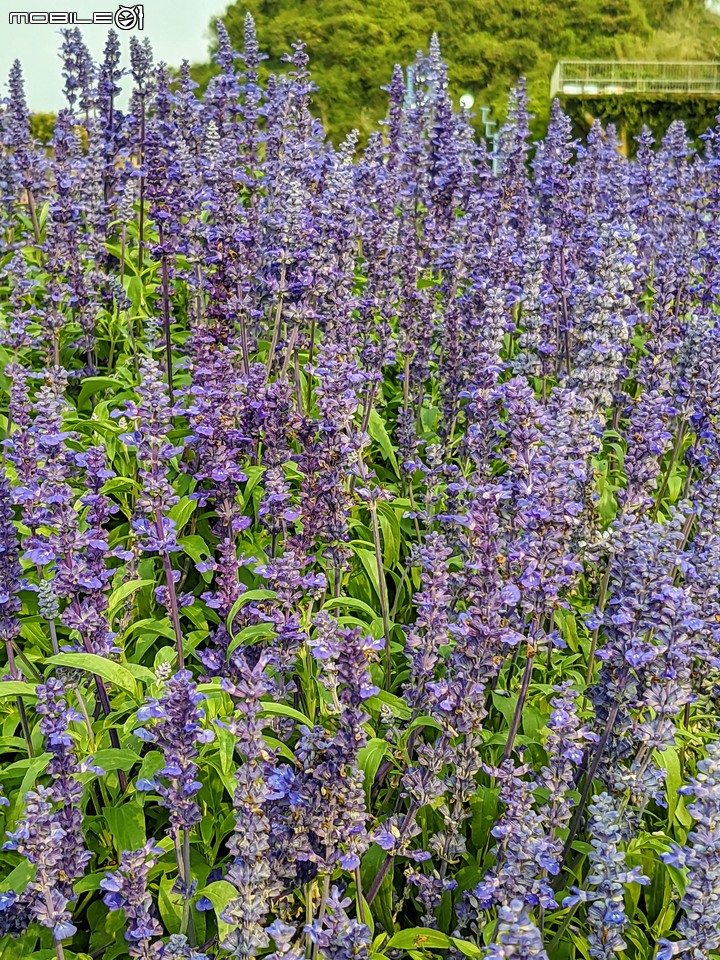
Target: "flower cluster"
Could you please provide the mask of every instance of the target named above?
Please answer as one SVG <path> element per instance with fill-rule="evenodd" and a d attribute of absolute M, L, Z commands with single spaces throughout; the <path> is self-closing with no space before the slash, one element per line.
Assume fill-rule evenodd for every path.
<path fill-rule="evenodd" d="M 394 69 L 383 128 L 332 144 L 314 113 L 308 48 L 301 42 L 267 75 L 252 18 L 218 22 L 212 75 L 203 89 L 189 65 L 156 64 L 150 42 L 131 35 L 128 67 L 114 32 L 96 63 L 77 28 L 62 33 L 64 98 L 46 145 L 35 142 L 19 64 L 14 64 L 0 112 L 0 349 L 7 363 L 0 384 L 0 604 L 3 816 L 7 839 L 0 869 L 0 938 L 1 956 L 44 954 L 168 960 L 367 960 L 446 951 L 453 958 L 607 958 L 623 950 L 661 957 L 707 957 L 718 949 L 718 762 L 713 723 L 720 699 L 720 120 L 694 149 L 680 120 L 656 141 L 647 129 L 622 153 L 614 126 L 595 121 L 583 139 L 557 101 L 538 142 L 524 80 L 517 81 L 492 154 L 472 115 L 455 107 L 437 36 L 407 70 Z M 691 804 L 673 795 L 681 769 Z M 649 849 L 663 858 L 643 875 Z"/>
<path fill-rule="evenodd" d="M 205 695 L 197 691 L 191 672 L 183 670 L 169 678 L 160 698 L 150 700 L 137 711 L 137 718 L 143 725 L 135 729 L 135 736 L 156 745 L 161 749 L 165 763 L 151 779 L 138 780 L 136 788 L 145 791 L 155 791 L 160 795 L 162 804 L 169 810 L 171 836 L 177 840 L 180 829 L 191 829 L 200 819 L 201 813 L 195 797 L 202 784 L 197 779 L 198 744 L 213 742 L 213 730 L 203 729 L 201 724 L 204 714 L 198 704 L 205 700 Z"/>

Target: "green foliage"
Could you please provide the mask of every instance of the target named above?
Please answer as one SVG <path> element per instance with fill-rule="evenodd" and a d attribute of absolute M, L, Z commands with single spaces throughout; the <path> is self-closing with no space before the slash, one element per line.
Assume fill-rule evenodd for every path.
<path fill-rule="evenodd" d="M 30 119 L 31 133 L 34 139 L 43 144 L 49 143 L 52 139 L 55 120 L 55 113 L 38 112 L 32 114 Z"/>
<path fill-rule="evenodd" d="M 683 120 L 690 135 L 697 137 L 713 124 L 719 107 L 717 101 L 702 99 L 680 98 L 668 99 L 650 95 L 633 97 L 623 96 L 604 97 L 592 101 L 590 114 L 588 101 L 563 99 L 563 109 L 572 117 L 576 133 L 581 136 L 587 133 L 592 120 L 599 119 L 603 124 L 614 123 L 625 141 L 624 147 L 629 154 L 633 156 L 635 145 L 632 138 L 644 125 L 650 128 L 657 140 L 661 139 L 666 129 L 673 120 Z"/>
<path fill-rule="evenodd" d="M 439 0 L 314 0 L 235 0 L 222 16 L 236 49 L 242 50 L 244 15 L 249 10 L 256 22 L 261 48 L 270 56 L 264 66 L 265 72 L 283 70 L 282 57 L 299 38 L 308 45 L 314 81 L 320 86 L 314 98 L 316 110 L 336 141 L 356 127 L 366 136 L 385 113 L 386 99 L 381 87 L 388 82 L 394 63 L 411 63 L 418 49 L 425 49 L 432 32 L 438 32 L 444 57 L 449 63 L 453 97 L 469 91 L 475 98 L 475 108 L 487 103 L 499 119 L 504 115 L 508 88 L 525 74 L 535 117 L 535 133 L 540 135 L 547 119 L 550 101 L 549 80 L 556 61 L 562 58 L 713 58 L 720 47 L 720 19 L 707 13 L 699 0 L 684 3 L 653 0 L 464 0 L 461 4 Z M 678 116 L 678 106 L 651 101 L 600 104 L 599 115 L 617 120 L 625 117 L 631 130 L 648 121 L 654 127 L 667 127 L 667 115 Z M 708 108 L 695 102 L 681 106 L 680 115 L 688 114 L 692 129 L 704 129 Z M 212 65 L 195 66 L 195 78 L 204 86 L 214 71 Z M 686 53 L 677 50 L 691 38 L 692 42 Z M 585 126 L 581 112 L 577 114 L 579 127 Z"/>

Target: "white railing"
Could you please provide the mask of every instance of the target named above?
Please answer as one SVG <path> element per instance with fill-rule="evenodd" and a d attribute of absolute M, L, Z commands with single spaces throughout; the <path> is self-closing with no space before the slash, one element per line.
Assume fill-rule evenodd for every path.
<path fill-rule="evenodd" d="M 557 63 L 551 79 L 551 96 L 593 97 L 630 94 L 668 94 L 690 96 L 720 97 L 720 62 L 673 61 L 669 62 L 643 61 L 564 60 Z"/>

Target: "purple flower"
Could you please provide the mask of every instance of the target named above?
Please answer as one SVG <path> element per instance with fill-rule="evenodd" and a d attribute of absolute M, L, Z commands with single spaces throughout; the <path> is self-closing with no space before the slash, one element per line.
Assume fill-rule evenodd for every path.
<path fill-rule="evenodd" d="M 160 955 L 163 960 L 208 960 L 207 955 L 191 947 L 186 936 L 179 934 L 173 934 L 169 938 Z"/>
<path fill-rule="evenodd" d="M 305 926 L 305 931 L 310 941 L 317 945 L 319 955 L 327 960 L 343 957 L 353 957 L 359 960 L 367 960 L 370 954 L 371 931 L 367 925 L 349 917 L 346 911 L 352 902 L 349 898 L 344 898 L 338 888 L 333 885 L 327 898 L 327 912 L 322 920 L 317 919 Z"/>
<path fill-rule="evenodd" d="M 9 154 L 7 169 L 14 202 L 27 206 L 32 225 L 32 234 L 35 244 L 41 241 L 37 206 L 44 200 L 47 189 L 47 159 L 44 151 L 38 148 L 31 136 L 30 125 L 30 115 L 27 105 L 20 62 L 15 60 L 11 69 L 8 82 L 8 94 L 3 103 L 2 126 L 3 142 Z"/>
<path fill-rule="evenodd" d="M 105 904 L 111 911 L 122 909 L 127 919 L 126 938 L 129 956 L 148 960 L 163 957 L 163 944 L 153 939 L 162 935 L 163 929 L 156 917 L 151 896 L 147 888 L 149 874 L 164 852 L 151 838 L 140 850 L 122 852 L 118 871 L 107 874 L 99 883 L 105 894 L 103 898 Z"/>
<path fill-rule="evenodd" d="M 32 917 L 53 931 L 54 938 L 58 941 L 72 937 L 76 931 L 68 906 L 68 896 L 62 892 L 70 890 L 65 879 L 67 868 L 71 871 L 70 876 L 77 877 L 75 861 L 72 854 L 73 844 L 71 839 L 69 851 L 65 845 L 66 833 L 60 822 L 60 814 L 56 808 L 53 790 L 38 786 L 37 791 L 28 792 L 25 799 L 25 814 L 12 832 L 8 832 L 4 849 L 13 850 L 24 856 L 36 869 L 35 875 L 26 888 L 21 899 L 27 906 Z"/>
<path fill-rule="evenodd" d="M 664 939 L 658 942 L 663 946 L 655 958 L 689 953 L 694 956 L 705 958 L 720 945 L 720 915 L 717 892 L 717 869 L 720 845 L 717 835 L 717 818 L 720 807 L 720 743 L 716 741 L 708 745 L 706 757 L 698 762 L 698 774 L 678 791 L 684 795 L 694 795 L 695 800 L 687 806 L 695 822 L 682 849 L 675 844 L 670 852 L 660 855 L 664 862 L 687 870 L 687 883 L 679 905 L 683 913 L 676 927 L 680 940 L 670 942 Z"/>
<path fill-rule="evenodd" d="M 414 598 L 418 613 L 415 623 L 407 629 L 406 649 L 410 664 L 410 686 L 405 695 L 414 707 L 421 709 L 428 700 L 427 681 L 433 679 L 440 660 L 440 647 L 449 642 L 449 609 L 451 600 L 448 564 L 452 551 L 442 534 L 429 533 L 423 545 L 418 549 L 417 558 L 421 566 L 421 589 Z"/>
<path fill-rule="evenodd" d="M 44 738 L 46 750 L 51 756 L 47 769 L 52 779 L 51 793 L 53 802 L 59 806 L 55 820 L 65 834 L 62 845 L 63 859 L 63 881 L 58 883 L 58 887 L 68 899 L 73 899 L 73 883 L 84 875 L 86 867 L 92 856 L 86 848 L 83 833 L 83 817 L 81 809 L 83 789 L 77 778 L 79 774 L 91 768 L 96 774 L 104 773 L 101 769 L 92 765 L 92 757 L 81 766 L 76 759 L 74 741 L 69 731 L 69 724 L 82 721 L 82 716 L 67 703 L 65 688 L 60 680 L 50 677 L 45 684 L 35 688 L 38 698 L 37 711 L 41 718 L 39 727 Z"/>
<path fill-rule="evenodd" d="M 547 953 L 544 948 L 542 935 L 529 916 L 529 910 L 521 900 L 512 900 L 511 902 L 499 908 L 496 940 L 487 948 L 486 957 L 491 960 L 547 960 Z"/>
<path fill-rule="evenodd" d="M 18 555 L 19 551 L 17 534 L 15 528 L 10 485 L 4 473 L 0 471 L 0 639 L 4 642 L 8 656 L 8 664 L 12 678 L 18 679 L 19 675 L 15 666 L 11 642 L 18 636 L 20 629 L 19 615 L 22 609 L 22 604 L 18 594 L 25 585 Z"/>
<path fill-rule="evenodd" d="M 279 863 L 271 846 L 272 832 L 270 815 L 265 802 L 271 797 L 286 793 L 285 789 L 278 791 L 273 760 L 269 757 L 262 735 L 263 725 L 260 715 L 262 708 L 261 698 L 270 688 L 270 682 L 265 673 L 268 664 L 266 655 L 261 654 L 253 669 L 243 658 L 239 659 L 238 682 L 223 681 L 223 687 L 236 701 L 236 715 L 225 726 L 231 731 L 244 758 L 235 775 L 236 787 L 234 795 L 235 829 L 228 845 L 234 858 L 225 878 L 238 890 L 238 897 L 230 901 L 221 916 L 233 928 L 221 945 L 242 960 L 249 960 L 270 942 L 264 926 L 271 898 L 279 894 L 281 870 L 288 869 L 283 859 Z M 277 840 L 282 843 L 286 838 L 278 833 Z"/>
<path fill-rule="evenodd" d="M 488 910 L 494 904 L 506 903 L 511 900 L 518 900 L 528 905 L 549 908 L 556 906 L 553 892 L 546 879 L 548 873 L 555 875 L 559 870 L 561 845 L 557 839 L 548 834 L 544 818 L 533 809 L 533 794 L 536 786 L 532 781 L 521 779 L 521 775 L 528 771 L 526 767 L 513 770 L 511 761 L 506 761 L 507 765 L 493 772 L 501 781 L 500 798 L 506 809 L 490 831 L 497 841 L 496 858 L 497 864 L 468 896 L 469 903 L 477 909 Z"/>
<path fill-rule="evenodd" d="M 587 879 L 589 890 L 571 887 L 571 895 L 563 900 L 563 907 L 568 908 L 581 903 L 588 903 L 587 920 L 590 930 L 587 945 L 592 958 L 611 958 L 613 954 L 626 948 L 622 934 L 629 924 L 624 907 L 624 886 L 631 883 L 648 884 L 650 880 L 642 874 L 639 867 L 627 868 L 621 845 L 623 838 L 623 826 L 621 816 L 609 795 L 605 793 L 595 797 L 589 808 L 591 816 L 588 832 L 592 839 L 589 857 L 591 867 Z"/>
<path fill-rule="evenodd" d="M 184 669 L 169 679 L 159 699 L 149 699 L 137 712 L 137 718 L 144 726 L 136 729 L 135 734 L 143 739 L 156 744 L 162 751 L 165 763 L 152 780 L 138 781 L 137 788 L 141 790 L 154 790 L 161 796 L 161 804 L 170 811 L 171 836 L 177 841 L 180 829 L 190 829 L 202 818 L 195 796 L 202 786 L 198 777 L 198 744 L 211 742 L 214 738 L 214 732 L 201 726 L 204 713 L 198 705 L 205 699 L 205 695 L 197 691 L 190 672 Z"/>
<path fill-rule="evenodd" d="M 575 790 L 575 777 L 586 753 L 587 744 L 596 742 L 598 737 L 582 724 L 578 715 L 577 692 L 573 690 L 571 680 L 555 688 L 556 696 L 550 699 L 552 711 L 547 724 L 550 731 L 546 744 L 548 760 L 547 765 L 542 767 L 540 774 L 540 782 L 548 791 L 548 800 L 540 812 L 553 838 L 557 836 L 557 831 L 569 822 L 573 804 L 569 794 Z"/>

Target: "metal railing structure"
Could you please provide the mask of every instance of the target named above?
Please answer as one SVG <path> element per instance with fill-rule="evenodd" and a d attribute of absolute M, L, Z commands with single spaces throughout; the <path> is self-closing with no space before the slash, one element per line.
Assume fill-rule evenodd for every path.
<path fill-rule="evenodd" d="M 613 61 L 591 60 L 564 60 L 557 63 L 551 79 L 551 97 L 568 96 L 583 98 L 602 97 L 621 95 L 648 95 L 714 98 L 720 98 L 720 62 L 665 61 Z"/>

